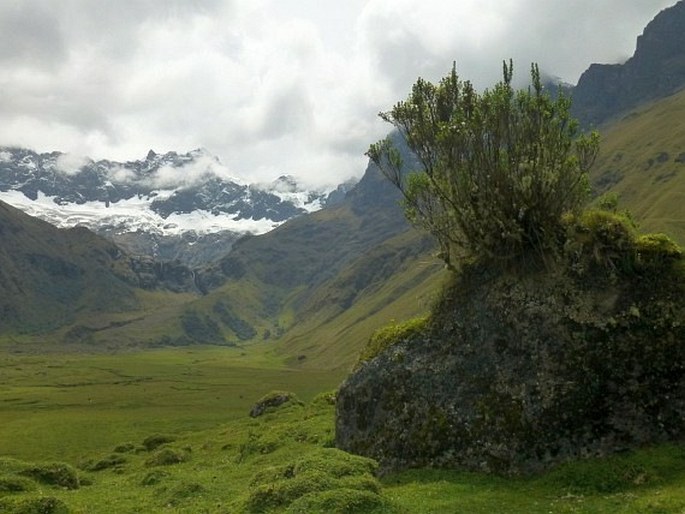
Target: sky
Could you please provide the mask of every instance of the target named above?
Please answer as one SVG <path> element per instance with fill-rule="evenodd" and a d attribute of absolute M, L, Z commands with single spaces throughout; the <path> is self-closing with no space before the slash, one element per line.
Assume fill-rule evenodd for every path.
<path fill-rule="evenodd" d="M 503 60 L 513 59 L 515 72 L 524 81 L 531 62 L 538 62 L 542 71 L 574 85 L 589 64 L 624 62 L 634 51 L 637 36 L 658 12 L 677 0 L 292 0 L 1 0 L 0 4 L 0 146 L 21 146 L 44 152 L 56 150 L 69 153 L 70 162 L 81 162 L 84 156 L 121 161 L 143 159 L 150 148 L 159 153 L 204 148 L 219 158 L 229 174 L 250 181 L 268 181 L 287 173 L 310 185 L 331 185 L 364 174 L 368 145 L 384 136 L 391 128 L 376 115 L 406 97 L 418 76 L 434 81 L 445 75 L 456 60 L 458 74 L 483 89 L 500 80 Z"/>

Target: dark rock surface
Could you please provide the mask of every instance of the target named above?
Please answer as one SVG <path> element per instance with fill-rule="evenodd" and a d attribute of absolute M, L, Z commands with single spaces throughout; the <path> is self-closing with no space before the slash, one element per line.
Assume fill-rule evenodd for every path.
<path fill-rule="evenodd" d="M 516 277 L 471 270 L 460 283 L 447 290 L 435 314 L 432 329 L 395 344 L 352 374 L 341 387 L 337 399 L 336 445 L 344 450 L 377 459 L 385 470 L 422 466 L 457 467 L 508 474 L 535 471 L 572 458 L 611 453 L 646 443 L 683 438 L 685 431 L 685 310 L 682 300 L 685 278 L 675 280 L 666 273 L 661 276 L 639 276 L 625 282 L 599 276 L 581 283 L 566 273 L 539 273 Z"/>

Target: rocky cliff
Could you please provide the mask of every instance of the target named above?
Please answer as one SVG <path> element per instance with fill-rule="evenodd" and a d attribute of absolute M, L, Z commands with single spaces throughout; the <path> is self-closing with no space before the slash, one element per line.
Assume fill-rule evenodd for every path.
<path fill-rule="evenodd" d="M 685 87 L 685 0 L 682 0 L 675 5 L 660 12 L 647 26 L 637 40 L 636 50 L 633 56 L 623 64 L 593 64 L 581 76 L 577 85 L 573 90 L 573 114 L 587 126 L 596 126 L 642 103 L 670 95 Z"/>

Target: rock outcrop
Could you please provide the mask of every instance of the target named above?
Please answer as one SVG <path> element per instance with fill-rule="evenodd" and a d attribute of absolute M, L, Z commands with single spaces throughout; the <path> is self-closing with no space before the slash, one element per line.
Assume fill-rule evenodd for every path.
<path fill-rule="evenodd" d="M 685 314 L 685 277 L 680 260 L 661 271 L 631 271 L 628 277 L 597 270 L 590 274 L 573 269 L 520 274 L 496 273 L 479 267 L 466 271 L 446 292 L 432 315 L 432 328 L 402 339 L 362 365 L 342 384 L 337 399 L 336 443 L 339 448 L 376 459 L 385 470 L 422 466 L 457 467 L 508 474 L 535 471 L 572 458 L 609 453 L 648 443 L 685 437 Z"/>

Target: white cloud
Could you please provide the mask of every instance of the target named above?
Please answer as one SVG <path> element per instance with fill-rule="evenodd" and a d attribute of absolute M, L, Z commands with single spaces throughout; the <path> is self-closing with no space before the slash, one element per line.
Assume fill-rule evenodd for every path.
<path fill-rule="evenodd" d="M 55 165 L 55 169 L 60 172 L 66 175 L 74 175 L 80 172 L 81 168 L 87 164 L 91 160 L 87 157 L 70 153 L 63 153 L 56 158 Z"/>
<path fill-rule="evenodd" d="M 124 160 L 143 158 L 150 147 L 159 152 L 205 147 L 219 156 L 231 172 L 250 180 L 269 181 L 282 174 L 291 174 L 310 184 L 339 181 L 364 172 L 364 150 L 389 129 L 375 115 L 406 96 L 417 75 L 436 81 L 456 61 L 460 75 L 483 88 L 500 79 L 502 59 L 513 58 L 523 80 L 530 62 L 537 61 L 545 71 L 574 83 L 591 62 L 618 62 L 633 53 L 636 37 L 651 18 L 675 0 L 579 0 L 572 2 L 557 0 L 352 0 L 332 3 L 313 0 L 120 0 L 116 2 L 27 0 L 0 3 L 0 117 L 0 145 L 23 145 L 43 151 L 58 150 L 91 157 Z"/>
<path fill-rule="evenodd" d="M 153 188 L 168 189 L 192 185 L 212 177 L 224 178 L 233 180 L 227 168 L 211 156 L 204 153 L 196 154 L 195 158 L 182 166 L 175 167 L 169 166 L 163 166 L 157 169 L 149 179 L 150 183 Z"/>

